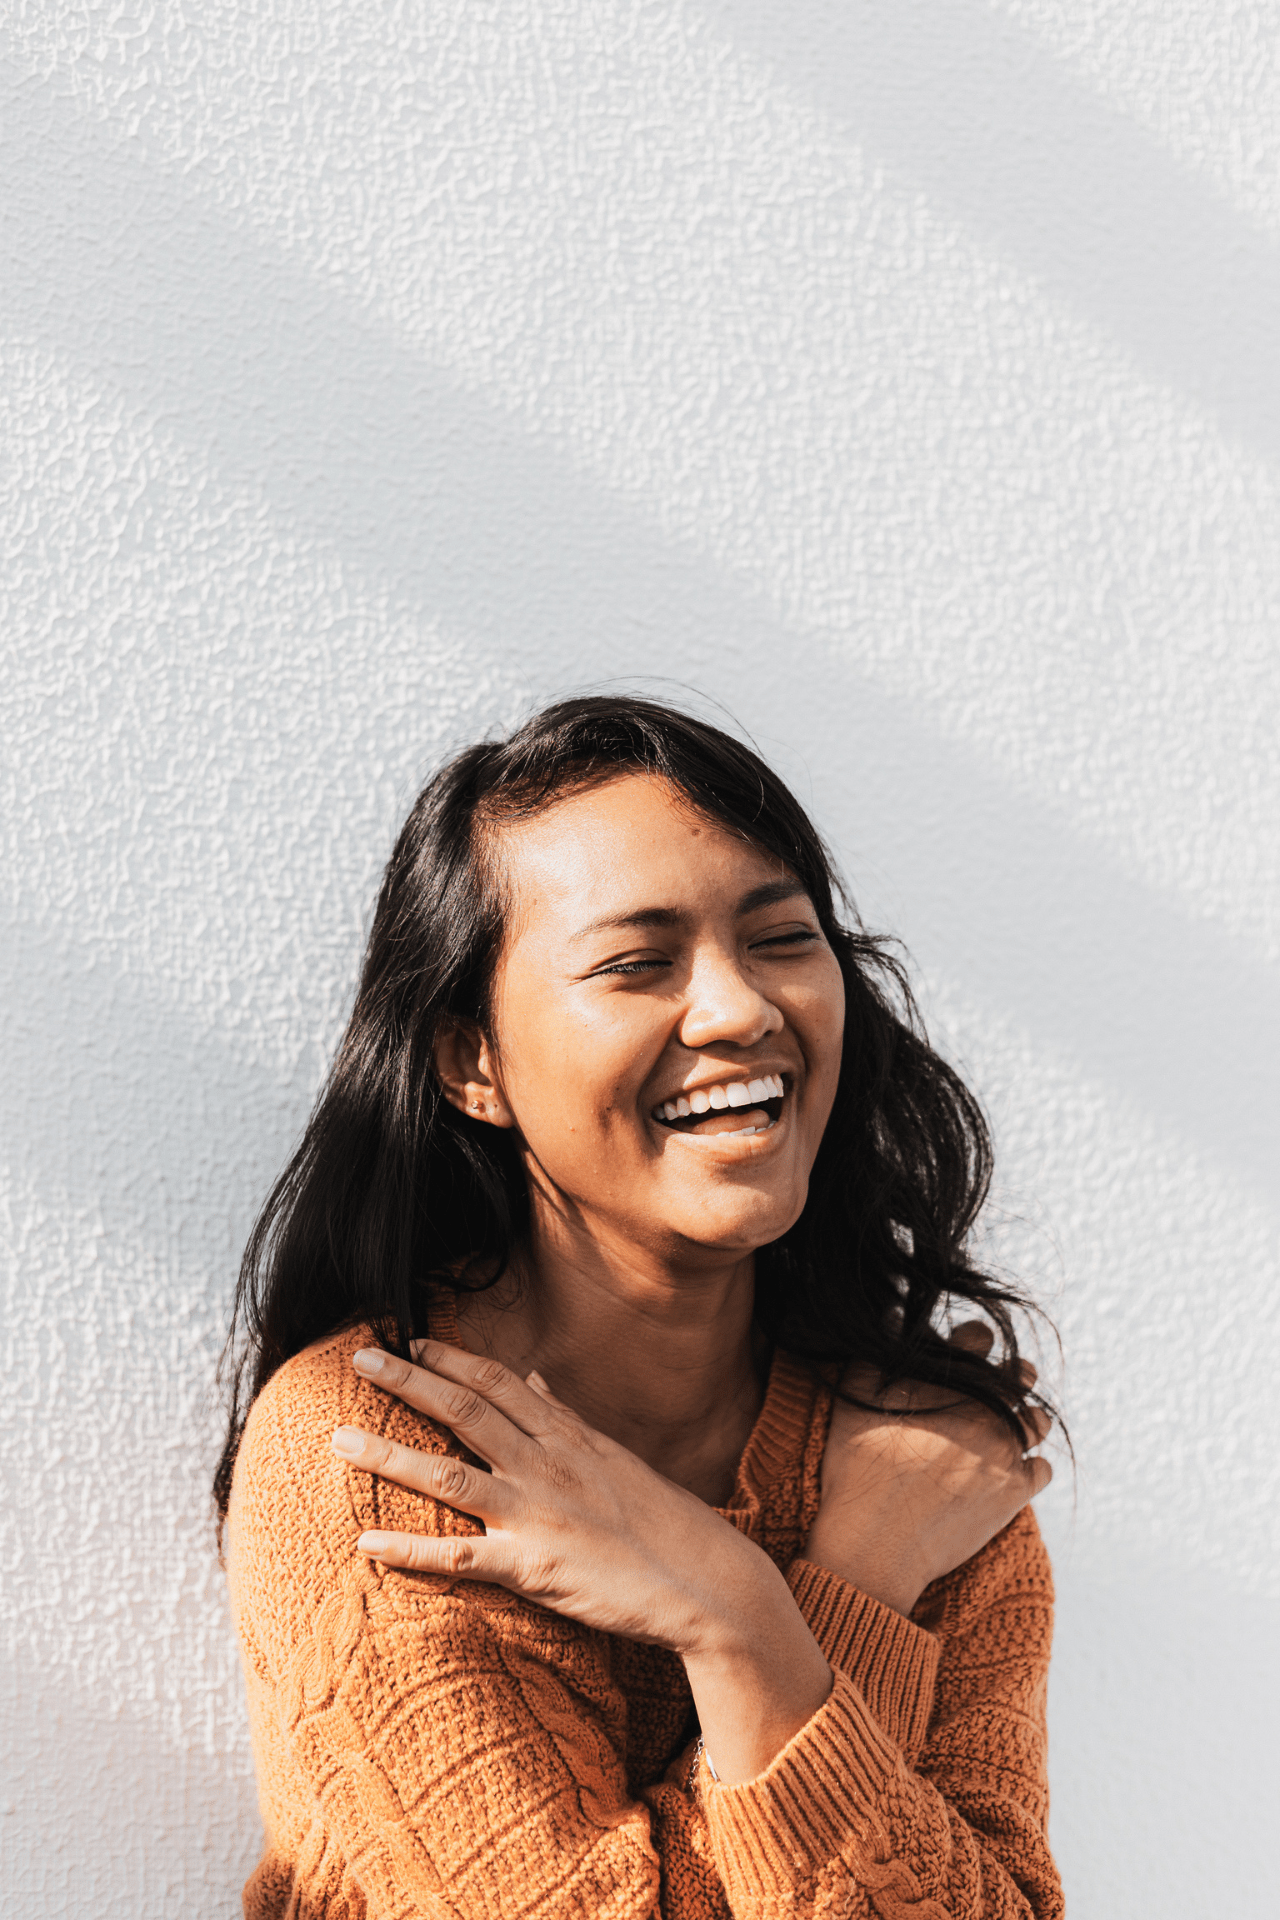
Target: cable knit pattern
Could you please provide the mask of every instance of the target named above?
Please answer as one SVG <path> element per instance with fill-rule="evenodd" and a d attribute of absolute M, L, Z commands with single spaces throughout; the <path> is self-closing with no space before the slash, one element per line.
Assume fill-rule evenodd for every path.
<path fill-rule="evenodd" d="M 1053 1607 L 1048 1563 L 1029 1509 L 966 1565 L 927 1591 L 910 1622 L 798 1555 L 815 1516 L 831 1397 L 792 1359 L 779 1355 L 725 1515 L 774 1557 L 836 1674 L 832 1695 L 759 1779 L 731 1788 L 691 1774 L 697 1727 L 682 1664 L 671 1654 L 588 1630 L 491 1585 L 378 1570 L 354 1550 L 359 1532 L 374 1527 L 454 1534 L 480 1531 L 466 1516 L 349 1468 L 328 1446 L 333 1427 L 349 1422 L 433 1452 L 464 1455 L 454 1436 L 355 1376 L 350 1357 L 367 1332 L 333 1336 L 283 1367 L 254 1405 L 237 1466 L 229 1529 L 229 1581 L 243 1652 L 267 1849 L 244 1894 L 248 1920 L 809 1920 L 1050 1920 L 1064 1909 L 1046 1841 L 1044 1694 Z M 437 1338 L 458 1340 L 448 1300 L 432 1319 Z"/>

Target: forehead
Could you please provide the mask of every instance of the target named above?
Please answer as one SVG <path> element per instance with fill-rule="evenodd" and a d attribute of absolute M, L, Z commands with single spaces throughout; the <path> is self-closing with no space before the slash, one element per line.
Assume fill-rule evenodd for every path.
<path fill-rule="evenodd" d="M 695 909 L 720 896 L 736 898 L 758 883 L 788 875 L 784 862 L 700 812 L 660 777 L 630 772 L 556 802 L 535 817 L 499 827 L 499 847 L 512 907 L 508 938 L 519 938 L 540 927 L 566 933 L 608 914 L 646 908 Z"/>

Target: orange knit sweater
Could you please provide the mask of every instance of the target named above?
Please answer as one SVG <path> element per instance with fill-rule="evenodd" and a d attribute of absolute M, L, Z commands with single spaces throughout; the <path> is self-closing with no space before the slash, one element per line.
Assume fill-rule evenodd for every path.
<path fill-rule="evenodd" d="M 803 1920 L 932 1920 L 1061 1915 L 1060 1886 L 1047 1848 L 1044 1703 L 1053 1600 L 1048 1562 L 1029 1508 L 973 1559 L 925 1592 L 911 1622 L 798 1556 L 815 1513 L 831 1399 L 794 1360 L 779 1354 L 725 1514 L 777 1561 L 836 1675 L 832 1695 L 760 1778 L 731 1787 L 691 1773 L 697 1733 L 682 1664 L 671 1653 L 593 1632 L 493 1586 L 377 1569 L 354 1550 L 362 1529 L 478 1532 L 469 1518 L 346 1466 L 329 1448 L 333 1427 L 348 1422 L 438 1453 L 461 1453 L 455 1437 L 355 1376 L 350 1359 L 368 1330 L 336 1335 L 286 1364 L 255 1403 L 237 1462 L 229 1528 L 230 1593 L 240 1632 L 267 1847 L 243 1897 L 249 1920 L 597 1920 Z M 447 1302 L 433 1318 L 434 1335 L 457 1344 L 456 1320 Z"/>

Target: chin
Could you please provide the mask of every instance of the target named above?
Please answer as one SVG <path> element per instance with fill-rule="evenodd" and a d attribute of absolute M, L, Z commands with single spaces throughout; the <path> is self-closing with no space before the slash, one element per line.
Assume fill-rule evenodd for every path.
<path fill-rule="evenodd" d="M 678 1227 L 682 1237 L 698 1245 L 726 1253 L 747 1254 L 780 1238 L 795 1223 L 803 1209 L 806 1194 L 774 1202 L 765 1196 L 746 1195 L 742 1198 L 758 1202 L 747 1206 L 703 1204 L 690 1212 Z"/>

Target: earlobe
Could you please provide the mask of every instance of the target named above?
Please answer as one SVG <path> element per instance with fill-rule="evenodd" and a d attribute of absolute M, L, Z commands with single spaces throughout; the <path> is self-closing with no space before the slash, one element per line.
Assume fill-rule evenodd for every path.
<path fill-rule="evenodd" d="M 456 1021 L 442 1031 L 435 1045 L 435 1063 L 445 1097 L 456 1109 L 471 1118 L 503 1128 L 515 1126 L 514 1118 L 492 1076 L 492 1062 L 488 1043 L 479 1028 Z"/>

